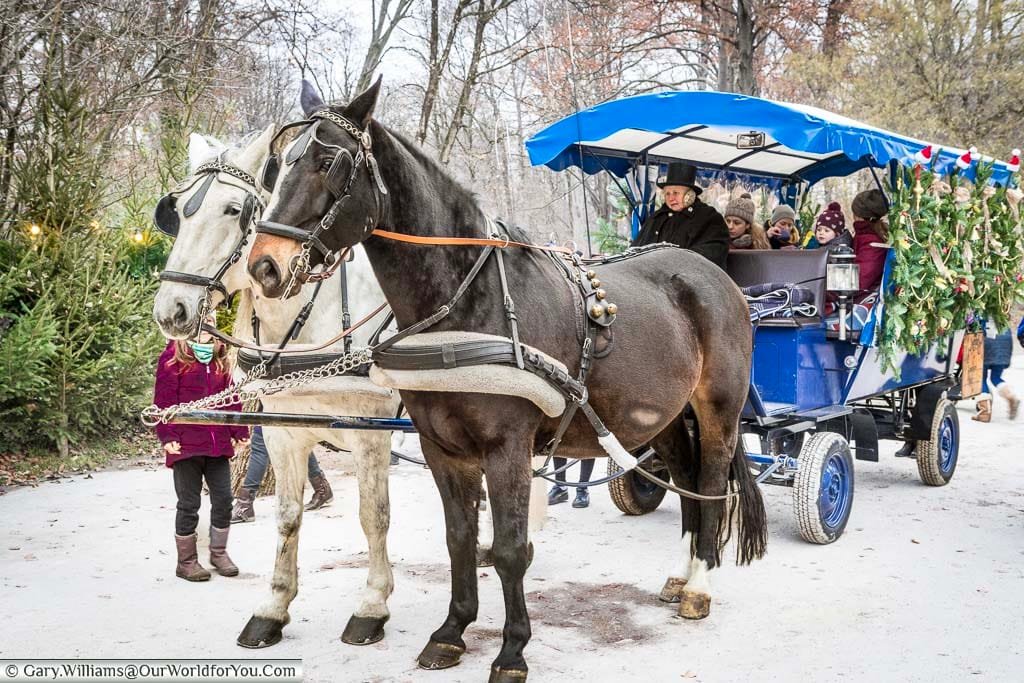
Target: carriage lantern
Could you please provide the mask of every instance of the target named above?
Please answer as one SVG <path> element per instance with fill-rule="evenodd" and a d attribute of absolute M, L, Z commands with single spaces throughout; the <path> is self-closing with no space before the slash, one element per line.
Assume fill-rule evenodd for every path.
<path fill-rule="evenodd" d="M 845 245 L 839 245 L 830 252 L 826 267 L 826 288 L 828 292 L 837 295 L 839 300 L 839 339 L 844 341 L 847 337 L 846 316 L 846 308 L 849 301 L 859 290 L 859 267 L 855 260 L 855 254 L 852 248 Z"/>

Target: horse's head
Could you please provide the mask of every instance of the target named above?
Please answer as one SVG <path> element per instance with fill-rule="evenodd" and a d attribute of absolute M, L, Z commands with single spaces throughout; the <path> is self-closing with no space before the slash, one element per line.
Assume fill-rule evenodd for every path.
<path fill-rule="evenodd" d="M 274 188 L 267 209 L 257 227 L 258 234 L 248 260 L 249 273 L 268 297 L 292 296 L 298 292 L 312 268 L 332 262 L 341 250 L 365 239 L 380 220 L 386 207 L 387 192 L 373 153 L 370 125 L 380 88 L 380 79 L 346 106 L 326 105 L 312 86 L 303 81 L 301 101 L 306 120 L 281 129 L 263 173 L 263 185 Z M 285 144 L 281 141 L 290 132 L 292 139 Z"/>
<path fill-rule="evenodd" d="M 154 317 L 166 337 L 187 338 L 198 331 L 200 309 L 206 306 L 213 308 L 231 294 L 251 286 L 245 270 L 245 251 L 251 244 L 251 232 L 262 203 L 256 177 L 265 159 L 274 127 L 269 127 L 244 148 L 228 150 L 220 143 L 195 134 L 190 136 L 189 159 L 191 176 L 159 201 L 154 214 L 154 222 L 161 231 L 175 238 L 154 303 Z"/>

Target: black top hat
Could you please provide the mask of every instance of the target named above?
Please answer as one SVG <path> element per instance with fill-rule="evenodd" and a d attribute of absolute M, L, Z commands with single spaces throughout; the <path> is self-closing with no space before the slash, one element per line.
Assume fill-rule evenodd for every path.
<path fill-rule="evenodd" d="M 697 176 L 697 166 L 683 162 L 670 162 L 668 166 L 667 175 L 658 178 L 657 185 L 662 188 L 669 185 L 684 186 L 692 188 L 698 195 L 702 193 L 702 189 L 696 184 Z"/>

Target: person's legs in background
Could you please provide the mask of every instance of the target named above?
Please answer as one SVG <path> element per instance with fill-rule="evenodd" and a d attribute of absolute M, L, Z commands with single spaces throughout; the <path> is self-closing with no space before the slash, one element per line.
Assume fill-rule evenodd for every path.
<path fill-rule="evenodd" d="M 588 487 L 584 486 L 579 486 L 574 500 L 572 504 L 573 508 L 584 508 L 588 507 L 590 501 Z M 586 459 L 580 461 L 580 482 L 585 483 L 589 482 L 594 468 L 595 459 Z"/>
<path fill-rule="evenodd" d="M 256 426 L 251 430 L 250 449 L 250 455 L 245 477 L 232 511 L 230 523 L 242 523 L 255 521 L 254 500 L 266 473 L 269 457 L 263 436 L 262 427 Z"/>
<path fill-rule="evenodd" d="M 991 367 L 991 373 L 992 385 L 995 391 L 1007 402 L 1009 419 L 1015 420 L 1019 412 L 1020 401 L 1013 391 L 1009 384 L 1004 381 L 1002 374 L 1009 367 L 1000 365 Z"/>
<path fill-rule="evenodd" d="M 321 469 L 315 456 L 311 450 L 308 457 L 308 477 L 313 489 L 313 494 L 311 499 L 305 507 L 305 511 L 319 509 L 328 505 L 333 501 L 333 492 L 327 479 Z"/>
<path fill-rule="evenodd" d="M 548 494 L 548 505 L 554 505 L 568 501 L 568 489 L 563 485 L 566 480 L 566 475 L 565 471 L 557 472 L 567 464 L 567 459 L 559 457 L 553 457 L 553 464 L 556 471 L 555 477 L 556 481 L 561 482 L 553 485 Z"/>
<path fill-rule="evenodd" d="M 191 581 L 207 581 L 211 575 L 198 561 L 196 528 L 199 520 L 198 512 L 200 507 L 202 483 L 202 457 L 192 457 L 177 461 L 172 467 L 174 484 L 177 500 L 175 527 L 175 537 L 177 556 L 176 576 Z"/>
<path fill-rule="evenodd" d="M 982 393 L 977 396 L 976 403 L 977 414 L 971 417 L 972 420 L 986 423 L 990 422 L 992 414 L 991 411 L 992 403 L 988 379 L 989 373 L 993 371 L 993 366 L 984 366 L 983 370 Z"/>

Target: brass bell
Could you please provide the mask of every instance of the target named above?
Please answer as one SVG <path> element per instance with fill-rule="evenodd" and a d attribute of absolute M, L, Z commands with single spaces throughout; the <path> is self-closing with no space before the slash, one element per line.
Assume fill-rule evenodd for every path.
<path fill-rule="evenodd" d="M 609 315 L 616 315 L 618 310 L 617 304 L 612 303 L 608 303 L 606 310 Z"/>
<path fill-rule="evenodd" d="M 596 318 L 603 317 L 605 313 L 605 307 L 599 304 L 594 304 L 591 309 L 591 315 Z"/>
<path fill-rule="evenodd" d="M 605 299 L 606 295 L 606 291 L 603 289 L 597 289 L 595 293 L 597 300 L 601 300 Z"/>
<path fill-rule="evenodd" d="M 591 285 L 593 288 L 597 288 L 601 286 L 601 280 L 595 278 L 591 280 Z"/>
<path fill-rule="evenodd" d="M 586 278 L 591 279 L 596 278 L 596 272 L 592 270 L 588 270 L 586 273 Z"/>

